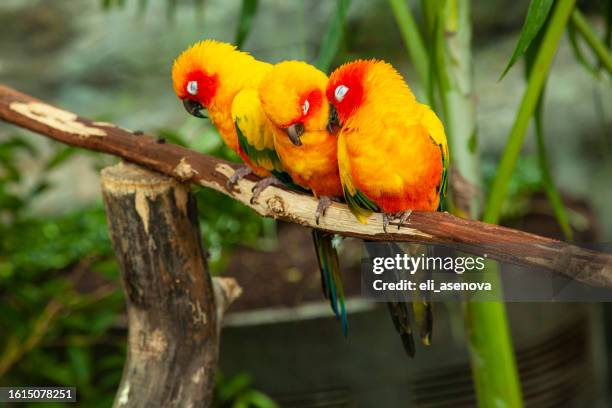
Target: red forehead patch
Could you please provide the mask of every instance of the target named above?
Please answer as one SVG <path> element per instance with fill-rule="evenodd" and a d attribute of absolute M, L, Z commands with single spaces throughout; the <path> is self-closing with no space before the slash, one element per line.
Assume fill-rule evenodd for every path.
<path fill-rule="evenodd" d="M 341 121 L 346 120 L 355 109 L 362 103 L 364 95 L 363 92 L 363 80 L 370 61 L 357 61 L 343 66 L 333 73 L 326 91 L 326 94 L 331 103 L 335 106 Z M 343 98 L 339 101 L 335 98 L 336 89 L 342 85 L 348 88 Z"/>
<path fill-rule="evenodd" d="M 204 72 L 199 70 L 197 71 L 193 71 L 187 74 L 183 88 L 184 92 L 184 98 L 194 99 L 200 102 L 203 106 L 207 107 L 217 92 L 218 84 L 218 78 L 217 74 L 210 76 Z M 189 84 L 195 82 L 195 86 Z M 193 93 L 195 90 L 195 96 Z"/>

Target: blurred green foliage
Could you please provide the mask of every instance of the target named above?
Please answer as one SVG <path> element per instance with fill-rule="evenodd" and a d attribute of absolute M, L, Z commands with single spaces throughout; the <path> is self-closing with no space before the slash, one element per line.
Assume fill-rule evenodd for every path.
<path fill-rule="evenodd" d="M 90 206 L 62 215 L 52 216 L 31 214 L 30 205 L 52 186 L 48 176 L 76 152 L 72 149 L 59 146 L 50 157 L 43 158 L 36 148 L 22 137 L 16 135 L 0 143 L 0 333 L 0 385 L 37 385 L 78 386 L 79 400 L 93 407 L 109 406 L 121 374 L 124 351 L 124 335 L 113 335 L 112 326 L 123 307 L 122 295 L 117 284 L 117 271 L 106 229 L 105 216 L 101 205 Z M 23 179 L 24 170 L 18 164 L 28 157 L 43 162 L 42 177 L 32 181 Z"/>
<path fill-rule="evenodd" d="M 92 407 L 110 407 L 121 375 L 125 351 L 125 328 L 116 324 L 124 311 L 118 272 L 108 234 L 103 206 L 99 202 L 58 215 L 35 214 L 30 206 L 53 186 L 50 180 L 53 171 L 59 168 L 75 155 L 93 155 L 86 152 L 54 144 L 54 153 L 45 157 L 22 135 L 15 135 L 0 143 L 0 333 L 7 334 L 0 337 L 0 385 L 77 386 L 79 402 Z M 274 239 L 275 223 L 263 219 L 241 204 L 209 189 L 197 189 L 195 193 L 198 203 L 200 223 L 205 244 L 211 255 L 211 266 L 216 273 L 222 271 L 233 248 L 239 245 L 261 245 Z M 264 403 L 266 397 L 244 385 L 226 394 L 243 404 L 222 406 L 248 406 L 273 407 Z M 42 164 L 41 176 L 33 180 L 23 178 L 25 171 L 19 164 L 31 158 Z M 159 135 L 174 143 L 187 145 L 183 137 L 176 132 L 161 130 Z M 237 159 L 218 144 L 214 144 L 211 153 L 230 159 Z M 103 167 L 94 161 L 94 166 Z M 228 397 L 224 401 L 234 401 Z"/>

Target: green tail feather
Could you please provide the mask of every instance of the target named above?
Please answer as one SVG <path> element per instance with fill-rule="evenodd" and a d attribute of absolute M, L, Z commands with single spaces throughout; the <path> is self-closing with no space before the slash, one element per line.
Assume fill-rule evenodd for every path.
<path fill-rule="evenodd" d="M 332 243 L 333 238 L 333 234 L 326 233 L 318 230 L 313 230 L 312 232 L 321 274 L 321 279 L 323 292 L 326 298 L 330 300 L 330 304 L 337 319 L 341 320 L 343 336 L 347 336 L 348 330 L 348 324 L 342 280 L 339 264 L 338 254 Z"/>

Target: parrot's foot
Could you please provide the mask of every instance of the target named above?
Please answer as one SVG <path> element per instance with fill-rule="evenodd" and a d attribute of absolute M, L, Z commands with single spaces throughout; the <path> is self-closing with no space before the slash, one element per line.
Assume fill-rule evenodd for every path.
<path fill-rule="evenodd" d="M 413 210 L 406 210 L 406 211 L 395 213 L 383 213 L 383 229 L 386 234 L 387 228 L 392 220 L 399 220 L 398 227 L 398 231 L 404 223 L 408 220 Z"/>
<path fill-rule="evenodd" d="M 319 199 L 317 207 L 315 214 L 315 220 L 317 225 L 319 225 L 319 221 L 321 216 L 325 216 L 325 213 L 328 207 L 331 206 L 332 202 L 331 198 L 328 196 L 321 196 Z"/>
<path fill-rule="evenodd" d="M 253 173 L 252 169 L 250 167 L 246 166 L 241 166 L 243 167 L 238 168 L 234 173 L 228 180 L 226 183 L 226 189 L 231 193 L 234 189 L 235 186 L 238 182 L 240 180 L 248 175 Z"/>
<path fill-rule="evenodd" d="M 383 229 L 385 233 L 387 232 L 387 228 L 389 224 L 393 217 L 393 214 L 383 213 Z"/>
<path fill-rule="evenodd" d="M 255 204 L 259 196 L 267 187 L 274 186 L 283 186 L 284 184 L 274 176 L 270 176 L 261 180 L 256 183 L 252 190 L 253 195 L 250 201 L 251 204 Z"/>
<path fill-rule="evenodd" d="M 398 226 L 398 230 L 400 229 L 403 224 L 407 221 L 412 213 L 412 210 L 407 210 L 396 214 L 396 217 L 399 221 Z"/>

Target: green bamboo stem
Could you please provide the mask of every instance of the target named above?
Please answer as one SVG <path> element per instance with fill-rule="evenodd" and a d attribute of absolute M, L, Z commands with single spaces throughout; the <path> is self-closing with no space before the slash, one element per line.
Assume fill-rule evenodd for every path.
<path fill-rule="evenodd" d="M 504 302 L 468 302 L 465 308 L 465 315 L 468 338 L 470 344 L 472 373 L 479 407 L 506 407 L 519 408 L 523 406 L 522 396 L 513 349 L 509 327 L 507 320 Z M 487 266 L 487 282 L 491 283 L 493 287 L 499 287 L 498 273 L 494 264 Z"/>
<path fill-rule="evenodd" d="M 535 110 L 560 40 L 575 5 L 575 0 L 558 0 L 529 78 L 527 88 L 523 97 L 518 113 L 511 131 L 496 174 L 492 185 L 483 219 L 486 222 L 495 223 L 499 221 L 502 206 L 508 190 L 509 183 L 522 147 L 528 125 Z"/>
<path fill-rule="evenodd" d="M 404 43 L 424 90 L 429 83 L 429 79 L 430 75 L 428 67 L 429 58 L 420 32 L 413 16 L 405 0 L 389 0 L 392 9 Z"/>
<path fill-rule="evenodd" d="M 473 91 L 473 67 L 471 49 L 471 19 L 470 0 L 446 0 L 444 7 L 440 12 L 441 21 L 438 28 L 436 49 L 443 53 L 444 58 L 437 65 L 442 104 L 445 110 L 445 124 L 449 138 L 452 164 L 463 177 L 479 191 L 482 185 L 480 167 L 480 156 L 476 144 L 476 109 Z M 497 406 L 522 407 L 522 396 L 505 305 L 501 302 L 470 302 L 465 304 L 465 325 L 469 343 L 472 373 L 479 407 Z M 482 206 L 476 195 L 462 211 L 471 218 L 478 218 Z M 494 264 L 488 266 L 488 282 L 497 288 L 500 298 L 499 276 Z"/>
<path fill-rule="evenodd" d="M 470 0 L 447 0 L 439 13 L 441 20 L 437 28 L 437 43 L 435 47 L 442 55 L 437 64 L 440 93 L 445 116 L 445 123 L 451 156 L 451 163 L 455 170 L 472 186 L 474 191 L 480 191 L 482 187 L 482 177 L 480 169 L 480 156 L 477 146 L 476 104 L 474 95 L 473 70 L 471 47 L 471 17 Z M 467 208 L 462 208 L 462 215 L 474 219 L 478 218 L 482 209 L 482 203 L 478 195 L 474 195 L 468 204 Z"/>
<path fill-rule="evenodd" d="M 579 10 L 575 8 L 571 15 L 571 22 L 587 43 L 598 58 L 602 67 L 606 68 L 608 73 L 612 74 L 612 56 L 609 49 L 605 45 L 592 30 L 589 23 Z"/>

